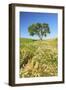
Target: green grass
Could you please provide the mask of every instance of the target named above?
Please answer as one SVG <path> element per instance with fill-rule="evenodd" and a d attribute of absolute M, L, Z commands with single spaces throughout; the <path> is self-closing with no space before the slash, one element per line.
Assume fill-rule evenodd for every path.
<path fill-rule="evenodd" d="M 20 38 L 20 75 L 19 73 L 20 77 L 20 78 L 25 77 L 39 77 L 46 76 L 44 77 L 49 76 L 57 76 L 58 72 L 58 56 L 57 45 L 57 41 L 58 41 L 56 37 L 56 39 L 42 40 L 43 41 L 39 40 L 35 40 L 23 38 Z"/>

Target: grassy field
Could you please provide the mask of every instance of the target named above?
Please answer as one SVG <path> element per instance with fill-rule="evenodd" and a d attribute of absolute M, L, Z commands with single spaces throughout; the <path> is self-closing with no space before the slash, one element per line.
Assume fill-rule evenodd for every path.
<path fill-rule="evenodd" d="M 40 41 L 41 40 L 35 40 L 23 38 L 20 38 L 20 75 L 19 73 L 20 77 L 20 78 L 25 77 L 46 77 L 53 76 L 57 76 L 58 72 L 58 58 L 57 43 L 57 39 L 44 40 Z"/>

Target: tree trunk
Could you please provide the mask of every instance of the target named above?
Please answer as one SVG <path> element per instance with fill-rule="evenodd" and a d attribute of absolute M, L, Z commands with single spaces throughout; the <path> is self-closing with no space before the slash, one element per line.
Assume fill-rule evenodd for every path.
<path fill-rule="evenodd" d="M 42 38 L 39 39 L 42 40 Z"/>

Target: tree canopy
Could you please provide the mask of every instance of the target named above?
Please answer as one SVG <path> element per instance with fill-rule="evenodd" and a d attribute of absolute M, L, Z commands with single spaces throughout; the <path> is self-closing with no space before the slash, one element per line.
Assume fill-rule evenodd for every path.
<path fill-rule="evenodd" d="M 37 23 L 33 24 L 28 27 L 28 31 L 31 36 L 37 35 L 40 39 L 41 41 L 43 38 L 44 35 L 46 38 L 47 34 L 51 33 L 50 32 L 50 29 L 48 24 L 46 23 Z"/>

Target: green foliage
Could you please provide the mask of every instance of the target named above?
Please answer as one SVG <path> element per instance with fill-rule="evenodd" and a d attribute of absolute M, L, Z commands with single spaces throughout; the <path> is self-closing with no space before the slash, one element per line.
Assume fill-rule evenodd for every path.
<path fill-rule="evenodd" d="M 21 44 L 23 42 L 22 46 L 20 46 L 20 77 L 33 77 L 48 76 L 57 76 L 58 72 L 57 74 L 58 68 L 58 59 L 57 44 L 57 39 L 49 40 L 41 40 L 43 41 L 37 40 L 36 41 L 29 39 L 21 39 Z"/>
<path fill-rule="evenodd" d="M 33 24 L 28 27 L 28 32 L 29 32 L 31 36 L 37 35 L 40 39 L 41 41 L 44 35 L 46 38 L 47 34 L 51 33 L 50 32 L 49 25 L 46 23 L 35 23 L 37 24 Z"/>

